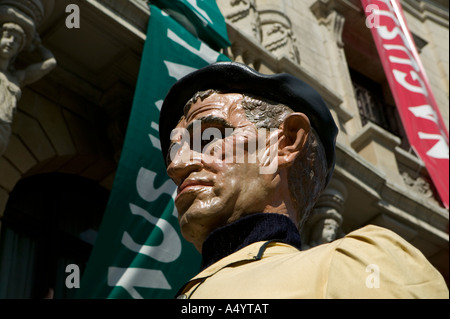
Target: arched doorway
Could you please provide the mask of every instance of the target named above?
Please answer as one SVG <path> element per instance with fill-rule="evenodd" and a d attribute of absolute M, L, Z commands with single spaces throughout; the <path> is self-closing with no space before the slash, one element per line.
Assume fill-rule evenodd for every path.
<path fill-rule="evenodd" d="M 89 257 L 109 196 L 109 191 L 101 186 L 96 182 L 76 175 L 59 173 L 46 173 L 25 178 L 19 181 L 11 193 L 3 216 L 0 239 L 0 298 L 70 298 L 74 296 L 76 288 L 68 289 L 65 284 L 67 265 L 73 264 L 77 265 L 82 273 Z"/>

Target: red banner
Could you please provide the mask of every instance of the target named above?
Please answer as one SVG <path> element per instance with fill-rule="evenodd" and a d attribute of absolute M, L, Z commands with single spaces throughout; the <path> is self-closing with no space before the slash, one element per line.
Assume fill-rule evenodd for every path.
<path fill-rule="evenodd" d="M 411 146 L 424 163 L 445 207 L 449 209 L 449 143 L 448 134 L 432 92 L 413 40 L 408 28 L 399 0 L 361 0 L 366 14 L 366 26 L 370 28 L 387 78 L 409 141 Z"/>

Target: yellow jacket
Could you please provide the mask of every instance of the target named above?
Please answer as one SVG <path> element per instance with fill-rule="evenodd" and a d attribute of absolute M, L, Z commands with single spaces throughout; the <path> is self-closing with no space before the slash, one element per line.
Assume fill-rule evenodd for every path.
<path fill-rule="evenodd" d="M 391 231 L 380 227 L 370 225 L 353 232 L 341 239 L 303 251 L 279 242 L 260 242 L 254 243 L 218 261 L 198 274 L 183 289 L 179 297 L 196 298 L 241 299 L 310 298 L 449 298 L 449 292 L 443 277 L 427 260 L 420 251 Z"/>

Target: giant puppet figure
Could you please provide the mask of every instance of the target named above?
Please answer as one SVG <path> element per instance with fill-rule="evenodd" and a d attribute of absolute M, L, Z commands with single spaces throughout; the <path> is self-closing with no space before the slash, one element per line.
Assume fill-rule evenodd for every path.
<path fill-rule="evenodd" d="M 391 231 L 371 225 L 356 230 L 339 239 L 302 251 L 300 233 L 322 191 L 330 180 L 335 163 L 335 143 L 338 130 L 325 103 L 317 92 L 306 83 L 288 74 L 263 75 L 242 64 L 231 62 L 219 62 L 194 72 L 179 80 L 170 90 L 161 109 L 160 124 L 160 137 L 168 174 L 179 188 L 175 200 L 181 232 L 202 254 L 203 261 L 200 273 L 183 286 L 177 295 L 181 298 L 448 298 L 448 289 L 441 275 L 416 248 Z M 379 272 L 366 272 L 372 268 Z"/>

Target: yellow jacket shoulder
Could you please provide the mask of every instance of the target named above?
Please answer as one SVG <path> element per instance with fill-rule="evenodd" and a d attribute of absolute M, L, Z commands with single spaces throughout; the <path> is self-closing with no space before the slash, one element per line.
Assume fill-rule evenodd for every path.
<path fill-rule="evenodd" d="M 377 226 L 369 225 L 350 233 L 345 237 L 330 244 L 335 247 L 329 270 L 326 291 L 326 298 L 449 298 L 448 289 L 441 275 L 430 263 L 419 250 L 392 231 Z"/>

